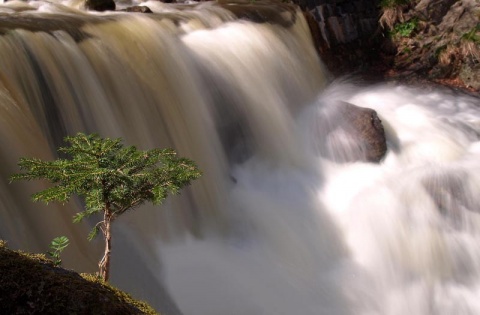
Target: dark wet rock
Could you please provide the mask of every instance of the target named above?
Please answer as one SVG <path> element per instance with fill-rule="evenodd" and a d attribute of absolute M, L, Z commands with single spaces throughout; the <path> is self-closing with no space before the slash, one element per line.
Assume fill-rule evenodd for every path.
<path fill-rule="evenodd" d="M 114 11 L 116 7 L 115 2 L 112 0 L 85 0 L 85 5 L 86 9 L 90 10 L 99 11 Z"/>
<path fill-rule="evenodd" d="M 226 156 L 230 164 L 240 164 L 244 162 L 253 155 L 253 147 L 250 132 L 245 126 L 238 122 L 233 123 L 223 124 L 222 123 L 220 127 L 221 133 L 220 139 L 226 153 Z"/>
<path fill-rule="evenodd" d="M 90 35 L 82 31 L 82 27 L 87 23 L 96 23 L 99 19 L 94 16 L 82 17 L 82 18 L 72 15 L 54 15 L 50 16 L 20 15 L 0 14 L 0 35 L 4 35 L 14 29 L 22 29 L 34 32 L 40 31 L 52 34 L 56 31 L 62 30 L 69 34 L 76 41 L 80 41 L 90 37 Z"/>
<path fill-rule="evenodd" d="M 320 56 L 330 71 L 335 75 L 342 75 L 350 73 L 354 71 L 364 69 L 378 59 L 381 36 L 378 21 L 379 12 L 378 1 L 364 0 L 349 1 L 327 0 L 316 1 L 314 0 L 293 0 L 298 3 L 302 8 L 309 27 L 311 31 L 313 40 Z"/>
<path fill-rule="evenodd" d="M 445 170 L 443 171 L 423 176 L 422 183 L 425 189 L 430 196 L 433 202 L 446 221 L 454 228 L 461 228 L 465 227 L 465 210 L 473 212 L 478 212 L 479 206 L 474 194 L 469 186 L 469 175 L 465 172 L 461 170 Z"/>
<path fill-rule="evenodd" d="M 131 6 L 133 7 L 129 7 L 123 10 L 122 11 L 138 13 L 153 13 L 149 7 L 145 6 Z"/>
<path fill-rule="evenodd" d="M 295 24 L 297 17 L 297 6 L 288 3 L 284 3 L 268 0 L 263 0 L 261 1 L 251 1 L 247 3 L 235 2 L 227 3 L 219 2 L 219 5 L 225 9 L 231 11 L 237 18 L 257 23 L 266 23 L 278 25 L 285 27 L 290 27 Z"/>
<path fill-rule="evenodd" d="M 350 128 L 353 129 L 365 150 L 365 160 L 372 162 L 379 162 L 384 156 L 387 149 L 384 129 L 381 121 L 376 112 L 372 109 L 359 107 L 345 102 L 339 102 L 338 105 L 340 112 L 342 113 L 345 124 L 349 124 Z"/>
<path fill-rule="evenodd" d="M 329 159 L 339 162 L 353 162 L 357 161 L 370 162 L 380 162 L 383 158 L 387 150 L 385 132 L 381 121 L 376 112 L 372 109 L 359 107 L 349 103 L 339 101 L 326 107 L 317 118 L 315 134 L 315 145 L 319 154 Z"/>

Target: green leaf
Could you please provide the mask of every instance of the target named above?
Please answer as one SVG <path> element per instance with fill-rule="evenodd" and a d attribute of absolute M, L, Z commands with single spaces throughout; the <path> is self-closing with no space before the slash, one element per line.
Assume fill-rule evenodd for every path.
<path fill-rule="evenodd" d="M 69 245 L 69 239 L 65 236 L 61 236 L 53 239 L 50 246 L 54 249 L 62 249 Z"/>
<path fill-rule="evenodd" d="M 69 244 L 69 239 L 65 236 L 61 236 L 53 239 L 50 244 L 50 249 L 51 247 L 52 251 L 47 251 L 47 254 L 51 256 L 53 261 L 54 266 L 57 266 L 61 265 L 62 261 L 60 258 L 60 254 Z"/>
<path fill-rule="evenodd" d="M 91 241 L 97 236 L 99 229 L 100 229 L 98 225 L 96 225 L 89 233 L 87 239 L 89 240 L 87 241 Z"/>
<path fill-rule="evenodd" d="M 33 194 L 32 197 L 33 201 L 42 201 L 48 204 L 48 203 L 52 201 L 56 201 L 60 202 L 64 204 L 64 203 L 68 202 L 69 199 L 73 191 L 72 187 L 59 186 L 55 186 L 50 188 L 49 188 L 37 193 Z"/>
<path fill-rule="evenodd" d="M 103 190 L 99 188 L 94 188 L 85 193 L 85 206 L 88 210 L 88 214 L 92 214 L 101 210 L 105 207 L 105 202 L 103 199 Z"/>
<path fill-rule="evenodd" d="M 74 215 L 73 220 L 74 223 L 78 223 L 82 221 L 86 216 L 84 212 L 79 212 Z"/>
<path fill-rule="evenodd" d="M 153 194 L 153 198 L 152 200 L 153 204 L 157 205 L 162 203 L 165 198 L 166 200 L 167 195 L 168 195 L 167 191 L 165 187 L 157 186 L 152 190 Z"/>

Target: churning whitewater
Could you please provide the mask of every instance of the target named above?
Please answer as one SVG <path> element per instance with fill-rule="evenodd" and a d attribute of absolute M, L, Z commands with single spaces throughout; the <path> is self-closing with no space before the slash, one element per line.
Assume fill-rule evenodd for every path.
<path fill-rule="evenodd" d="M 16 161 L 23 156 L 53 159 L 63 137 L 80 131 L 98 133 L 104 137 L 120 137 L 141 148 L 170 147 L 197 162 L 204 174 L 200 180 L 158 209 L 147 206 L 120 219 L 114 229 L 112 282 L 169 314 L 202 315 L 374 315 L 480 315 L 480 99 L 446 90 L 426 90 L 390 85 L 360 87 L 343 82 L 330 83 L 311 42 L 307 25 L 300 12 L 283 5 L 270 12 L 275 23 L 255 23 L 239 18 L 244 11 L 266 9 L 265 4 L 167 4 L 145 1 L 154 14 L 90 13 L 82 11 L 80 2 L 11 1 L 0 5 L 0 136 L 1 151 L 0 238 L 8 241 L 11 247 L 43 253 L 52 237 L 66 235 L 73 241 L 64 258 L 65 265 L 80 272 L 94 272 L 101 242 L 86 243 L 89 225 L 72 225 L 71 219 L 81 206 L 77 201 L 66 206 L 31 204 L 29 195 L 45 186 L 38 183 L 8 183 L 8 177 L 17 171 Z M 319 125 L 325 122 L 325 109 L 336 106 L 339 100 L 377 111 L 385 131 L 388 151 L 380 163 L 346 162 L 325 157 Z M 340 127 L 328 138 L 330 151 L 349 152 L 353 141 Z M 332 116 L 327 124 L 337 126 Z"/>

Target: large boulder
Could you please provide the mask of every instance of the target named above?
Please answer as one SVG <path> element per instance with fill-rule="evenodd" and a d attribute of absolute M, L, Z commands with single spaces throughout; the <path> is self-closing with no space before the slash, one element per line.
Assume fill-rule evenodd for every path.
<path fill-rule="evenodd" d="M 370 162 L 380 162 L 383 158 L 387 150 L 386 139 L 384 129 L 381 121 L 376 112 L 372 109 L 359 107 L 346 102 L 338 101 L 324 107 L 317 117 L 315 117 L 315 146 L 318 153 L 322 156 L 337 162 L 353 162 L 357 161 Z"/>

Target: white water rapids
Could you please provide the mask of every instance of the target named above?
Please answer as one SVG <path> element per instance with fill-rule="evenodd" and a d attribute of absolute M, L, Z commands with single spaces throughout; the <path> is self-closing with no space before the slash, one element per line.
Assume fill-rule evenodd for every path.
<path fill-rule="evenodd" d="M 51 159 L 64 136 L 83 131 L 122 139 L 141 148 L 172 147 L 198 163 L 205 176 L 159 209 L 147 205 L 114 222 L 112 282 L 146 300 L 166 314 L 205 315 L 428 315 L 480 315 L 480 99 L 445 90 L 424 90 L 391 85 L 360 87 L 345 83 L 328 83 L 302 16 L 286 9 L 276 16 L 292 25 L 257 23 L 240 20 L 228 9 L 209 3 L 194 7 L 146 2 L 155 14 L 89 13 L 78 10 L 78 2 L 28 2 L 11 1 L 0 5 L 0 137 L 1 151 L 0 238 L 7 240 L 11 247 L 44 252 L 53 237 L 66 234 L 74 243 L 65 251 L 65 266 L 81 272 L 94 272 L 103 241 L 85 242 L 89 225 L 72 225 L 71 218 L 80 205 L 74 202 L 66 206 L 32 204 L 28 195 L 46 186 L 41 183 L 8 183 L 8 176 L 17 171 L 16 163 L 21 155 Z M 321 110 L 339 100 L 376 110 L 386 130 L 388 151 L 386 157 L 378 164 L 360 162 L 340 163 L 322 158 L 315 146 L 315 124 Z M 334 146 L 341 150 L 346 141 L 340 137 Z"/>

